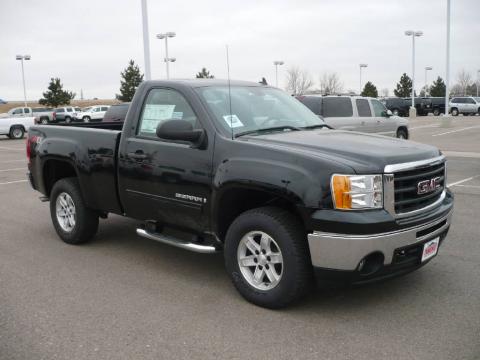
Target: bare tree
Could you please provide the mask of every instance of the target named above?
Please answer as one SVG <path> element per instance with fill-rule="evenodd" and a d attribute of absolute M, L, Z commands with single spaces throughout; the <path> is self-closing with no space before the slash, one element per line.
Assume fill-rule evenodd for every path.
<path fill-rule="evenodd" d="M 330 73 L 326 72 L 320 77 L 319 81 L 320 85 L 320 90 L 322 94 L 334 94 L 339 93 L 343 91 L 343 83 L 341 82 L 339 77 L 337 73 L 334 72 Z"/>
<path fill-rule="evenodd" d="M 380 93 L 382 97 L 388 97 L 389 95 L 389 90 L 388 88 L 385 88 L 381 89 Z"/>
<path fill-rule="evenodd" d="M 463 95 L 465 96 L 467 91 L 468 86 L 470 86 L 472 82 L 472 78 L 470 73 L 463 69 L 458 72 L 457 77 L 457 84 L 461 89 Z"/>
<path fill-rule="evenodd" d="M 286 90 L 295 96 L 303 94 L 313 87 L 314 84 L 309 73 L 305 70 L 300 69 L 298 66 L 291 66 L 287 71 L 287 85 Z"/>

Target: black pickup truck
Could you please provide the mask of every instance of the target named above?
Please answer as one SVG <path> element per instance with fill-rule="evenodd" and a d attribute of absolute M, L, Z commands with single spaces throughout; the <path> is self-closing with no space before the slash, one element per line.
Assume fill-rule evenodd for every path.
<path fill-rule="evenodd" d="M 33 126 L 26 141 L 30 184 L 49 201 L 52 222 L 60 238 L 71 245 L 89 241 L 96 233 L 100 218 L 106 218 L 110 212 L 139 220 L 137 235 L 201 253 L 223 252 L 227 271 L 238 291 L 249 301 L 271 309 L 286 306 L 306 293 L 314 279 L 342 283 L 363 283 L 407 273 L 424 265 L 434 256 L 449 230 L 453 207 L 453 196 L 446 186 L 446 159 L 435 147 L 399 139 L 333 130 L 297 100 L 278 89 L 249 82 L 212 80 L 145 81 L 137 90 L 124 124 L 86 124 L 82 126 Z"/>

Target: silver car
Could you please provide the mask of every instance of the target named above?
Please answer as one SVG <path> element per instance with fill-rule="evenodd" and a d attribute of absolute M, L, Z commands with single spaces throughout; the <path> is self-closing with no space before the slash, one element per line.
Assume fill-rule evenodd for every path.
<path fill-rule="evenodd" d="M 356 96 L 340 96 L 332 95 L 326 96 L 310 95 L 296 97 L 300 101 L 317 115 L 323 118 L 328 125 L 335 129 L 339 129 L 369 133 L 373 133 L 406 139 L 409 137 L 408 124 L 408 119 L 393 115 L 390 110 L 386 109 L 385 105 L 375 98 Z"/>
<path fill-rule="evenodd" d="M 473 115 L 480 112 L 480 97 L 453 97 L 449 104 L 450 111 L 453 116 L 456 116 L 460 114 L 467 115 Z"/>

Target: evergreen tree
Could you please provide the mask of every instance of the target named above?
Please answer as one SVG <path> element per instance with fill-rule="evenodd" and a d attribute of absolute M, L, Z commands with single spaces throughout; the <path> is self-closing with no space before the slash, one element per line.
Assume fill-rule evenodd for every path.
<path fill-rule="evenodd" d="M 43 93 L 43 97 L 39 101 L 40 104 L 53 107 L 57 107 L 60 105 L 69 105 L 71 100 L 73 100 L 76 94 L 72 92 L 63 90 L 63 86 L 61 83 L 59 78 L 51 78 L 51 80 L 48 87 L 48 91 Z"/>
<path fill-rule="evenodd" d="M 433 97 L 444 97 L 445 95 L 446 90 L 446 86 L 442 78 L 440 77 L 438 77 L 432 84 L 430 88 L 430 96 Z"/>
<path fill-rule="evenodd" d="M 400 97 L 407 97 L 411 96 L 412 90 L 412 81 L 410 77 L 405 73 L 401 76 L 399 83 L 397 83 L 396 88 L 394 91 L 395 96 Z"/>
<path fill-rule="evenodd" d="M 139 67 L 135 64 L 133 60 L 129 60 L 129 64 L 125 70 L 121 74 L 121 81 L 120 94 L 116 94 L 116 98 L 123 102 L 128 102 L 132 100 L 134 95 L 137 88 L 143 80 L 144 75 L 140 73 Z"/>
<path fill-rule="evenodd" d="M 196 74 L 196 78 L 206 78 L 213 79 L 214 77 L 204 66 L 200 72 Z"/>
<path fill-rule="evenodd" d="M 363 90 L 361 94 L 361 96 L 378 98 L 378 91 L 376 87 L 372 82 L 368 81 L 365 85 Z"/>

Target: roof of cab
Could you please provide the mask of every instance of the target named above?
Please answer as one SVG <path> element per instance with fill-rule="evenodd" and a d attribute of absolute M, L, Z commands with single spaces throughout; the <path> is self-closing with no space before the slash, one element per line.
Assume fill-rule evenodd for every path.
<path fill-rule="evenodd" d="M 220 86 L 228 86 L 229 82 L 227 79 L 172 79 L 168 80 L 152 80 L 146 81 L 149 85 L 158 86 L 179 85 L 179 84 L 190 87 L 197 88 L 201 87 Z M 253 86 L 257 87 L 266 86 L 268 87 L 268 85 L 263 85 L 259 83 L 247 81 L 235 80 L 230 80 L 230 86 Z"/>

